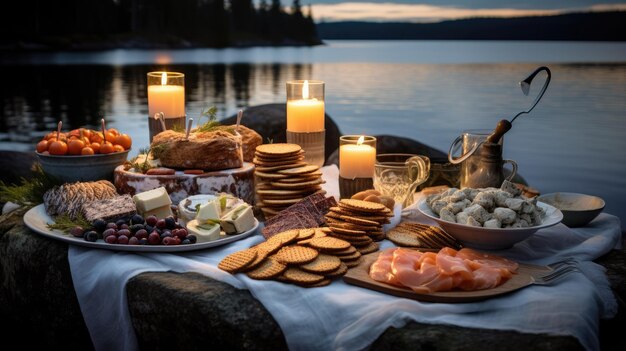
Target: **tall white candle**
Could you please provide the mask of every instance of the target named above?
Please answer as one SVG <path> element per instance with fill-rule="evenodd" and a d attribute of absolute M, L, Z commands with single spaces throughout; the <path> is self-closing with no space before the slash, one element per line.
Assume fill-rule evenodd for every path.
<path fill-rule="evenodd" d="M 324 125 L 325 105 L 323 100 L 319 100 L 316 98 L 309 98 L 309 83 L 305 80 L 302 86 L 302 99 L 287 100 L 287 130 L 293 132 L 318 132 L 324 130 Z"/>
<path fill-rule="evenodd" d="M 157 112 L 163 112 L 165 119 L 185 116 L 185 107 L 184 86 L 178 85 L 167 85 L 167 73 L 163 71 L 160 85 L 148 85 L 148 98 L 149 116 L 153 117 Z"/>

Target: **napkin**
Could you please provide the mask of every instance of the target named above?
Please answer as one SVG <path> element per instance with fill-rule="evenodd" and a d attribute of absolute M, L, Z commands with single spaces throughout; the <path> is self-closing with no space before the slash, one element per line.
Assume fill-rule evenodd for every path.
<path fill-rule="evenodd" d="M 273 281 L 259 281 L 250 279 L 244 274 L 231 275 L 216 268 L 221 259 L 233 252 L 244 249 L 263 241 L 259 234 L 227 245 L 202 251 L 175 254 L 153 253 L 136 254 L 69 246 L 68 257 L 75 289 L 83 315 L 96 350 L 120 349 L 129 350 L 137 349 L 137 341 L 131 323 L 127 305 L 125 286 L 130 278 L 143 272 L 153 271 L 197 272 L 240 289 L 247 289 L 264 305 L 280 326 L 291 350 L 349 350 L 366 348 L 389 327 L 400 328 L 410 321 L 433 324 L 446 324 L 467 327 L 575 336 L 586 349 L 599 349 L 598 333 L 599 319 L 615 316 L 617 305 L 602 267 L 592 262 L 618 245 L 621 235 L 619 218 L 608 214 L 602 214 L 585 228 L 570 229 L 561 224 L 539 231 L 528 239 L 498 254 L 529 264 L 548 264 L 566 257 L 578 259 L 582 273 L 573 272 L 551 286 L 530 286 L 510 294 L 480 302 L 457 304 L 429 303 L 400 298 L 346 284 L 340 279 L 325 287 L 308 289 Z M 404 213 L 412 220 L 429 221 L 410 206 Z M 382 248 L 393 247 L 392 242 L 382 241 Z"/>

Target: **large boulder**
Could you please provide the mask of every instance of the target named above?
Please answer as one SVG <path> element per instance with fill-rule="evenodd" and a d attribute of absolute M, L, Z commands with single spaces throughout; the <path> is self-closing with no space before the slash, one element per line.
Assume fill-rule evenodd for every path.
<path fill-rule="evenodd" d="M 275 143 L 282 143 L 286 142 L 286 104 L 280 103 L 268 104 L 249 107 L 245 109 L 242 124 L 254 130 L 262 136 L 264 143 L 268 143 L 270 140 Z M 327 113 L 325 119 L 326 136 L 325 139 L 325 157 L 327 160 L 331 153 L 338 148 L 341 134 L 337 125 Z M 236 124 L 236 114 L 220 121 L 223 124 Z"/>

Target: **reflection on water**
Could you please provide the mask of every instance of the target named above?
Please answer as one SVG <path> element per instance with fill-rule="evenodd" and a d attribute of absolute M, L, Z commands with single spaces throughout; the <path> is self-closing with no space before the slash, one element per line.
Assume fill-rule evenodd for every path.
<path fill-rule="evenodd" d="M 186 73 L 187 116 L 197 117 L 203 108 L 216 104 L 220 116 L 232 115 L 241 107 L 285 101 L 284 81 L 292 79 L 318 79 L 326 81 L 326 108 L 344 134 L 390 134 L 409 137 L 446 151 L 451 141 L 464 129 L 493 128 L 499 119 L 511 117 L 529 106 L 542 82 L 540 78 L 527 98 L 516 83 L 544 61 L 536 63 L 434 64 L 420 62 L 421 52 L 414 50 L 415 63 L 405 62 L 385 44 L 367 44 L 380 51 L 379 55 L 389 55 L 393 62 L 379 61 L 363 62 L 366 58 L 355 55 L 352 60 L 321 60 L 315 63 L 266 63 L 261 62 L 214 64 L 167 64 L 167 70 Z M 623 151 L 626 147 L 626 63 L 584 64 L 552 64 L 553 81 L 544 98 L 531 114 L 520 117 L 505 138 L 505 157 L 517 161 L 522 174 L 530 184 L 545 193 L 557 191 L 581 192 L 600 196 L 607 200 L 606 212 L 618 214 L 626 224 L 626 169 Z M 148 146 L 146 85 L 146 72 L 165 68 L 154 64 L 102 65 L 75 65 L 42 64 L 33 65 L 4 64 L 0 89 L 0 149 L 32 150 L 36 141 L 46 132 L 54 129 L 59 118 L 67 129 L 82 126 L 96 127 L 101 115 L 106 116 L 110 126 L 129 133 L 134 141 L 135 148 Z M 312 56 L 319 55 L 318 49 L 311 49 Z M 303 54 L 303 61 L 308 62 L 311 58 Z"/>

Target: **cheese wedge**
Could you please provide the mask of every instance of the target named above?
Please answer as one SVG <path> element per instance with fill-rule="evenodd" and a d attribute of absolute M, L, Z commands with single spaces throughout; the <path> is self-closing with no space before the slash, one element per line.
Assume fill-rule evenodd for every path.
<path fill-rule="evenodd" d="M 201 224 L 196 220 L 192 220 L 187 223 L 186 227 L 189 234 L 194 234 L 197 238 L 197 242 L 207 242 L 216 240 L 220 238 L 220 226 L 218 223 L 212 224 Z"/>
<path fill-rule="evenodd" d="M 220 224 L 222 228 L 226 234 L 235 234 L 242 233 L 249 230 L 253 228 L 255 224 L 253 212 L 251 206 L 245 203 L 238 206 L 228 213 L 221 219 Z"/>
<path fill-rule="evenodd" d="M 219 223 L 220 217 L 220 208 L 219 201 L 220 200 L 216 199 L 201 205 L 195 219 L 201 224 L 209 222 L 209 221 Z"/>
<path fill-rule="evenodd" d="M 146 217 L 153 215 L 157 217 L 159 219 L 163 219 L 167 217 L 173 216 L 173 213 L 170 205 L 166 205 L 161 207 L 147 211 L 143 213 L 143 216 Z"/>
<path fill-rule="evenodd" d="M 145 213 L 152 210 L 166 206 L 170 206 L 172 202 L 165 188 L 164 187 L 160 187 L 155 189 L 140 193 L 133 196 L 133 200 L 136 206 L 139 213 L 145 216 Z"/>

